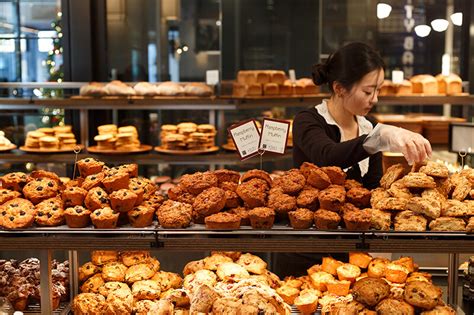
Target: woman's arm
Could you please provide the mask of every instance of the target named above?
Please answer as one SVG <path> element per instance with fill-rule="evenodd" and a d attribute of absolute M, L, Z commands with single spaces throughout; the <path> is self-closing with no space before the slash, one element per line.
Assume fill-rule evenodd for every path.
<path fill-rule="evenodd" d="M 362 179 L 363 186 L 369 189 L 373 189 L 374 188 L 379 187 L 379 183 L 381 178 L 383 174 L 382 168 L 382 153 L 380 152 L 371 156 L 369 162 L 369 167 L 368 172 Z"/>
<path fill-rule="evenodd" d="M 367 135 L 363 135 L 354 139 L 340 143 L 332 139 L 327 133 L 325 129 L 326 124 L 323 119 L 308 111 L 303 111 L 296 116 L 293 123 L 293 140 L 296 146 L 298 146 L 310 160 L 313 163 L 319 166 L 328 166 L 332 165 L 346 168 L 351 166 L 370 156 L 364 149 L 362 145 Z"/>

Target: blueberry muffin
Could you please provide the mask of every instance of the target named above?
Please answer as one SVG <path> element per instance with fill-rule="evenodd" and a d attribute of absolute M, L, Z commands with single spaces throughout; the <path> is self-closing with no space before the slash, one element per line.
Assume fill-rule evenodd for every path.
<path fill-rule="evenodd" d="M 114 210 L 120 212 L 127 212 L 131 210 L 134 206 L 138 197 L 137 194 L 136 194 L 128 189 L 121 189 L 111 193 L 109 196 L 111 207 Z"/>
<path fill-rule="evenodd" d="M 264 207 L 257 207 L 249 211 L 249 217 L 252 228 L 257 229 L 271 229 L 274 223 L 275 217 L 275 213 L 273 209 L 272 208 Z"/>
<path fill-rule="evenodd" d="M 130 164 L 124 164 L 117 167 L 116 168 L 116 169 L 127 172 L 128 173 L 130 178 L 137 177 L 138 177 L 138 165 L 134 163 Z M 114 167 L 113 169 L 115 169 Z"/>
<path fill-rule="evenodd" d="M 116 228 L 119 216 L 119 213 L 115 211 L 108 207 L 104 207 L 106 208 L 101 208 L 94 210 L 90 216 L 90 217 L 95 228 L 108 229 L 112 228 Z"/>
<path fill-rule="evenodd" d="M 150 180 L 146 178 L 140 177 L 136 177 L 138 178 L 132 178 L 130 179 L 130 183 L 142 188 L 143 190 L 143 199 L 145 200 L 150 198 L 158 189 L 158 187 Z"/>
<path fill-rule="evenodd" d="M 37 204 L 43 200 L 48 199 L 54 197 L 58 194 L 59 188 L 57 183 L 53 180 L 46 178 L 38 178 L 26 184 L 23 189 L 23 193 L 26 198 L 30 200 L 33 204 Z"/>
<path fill-rule="evenodd" d="M 61 195 L 62 199 L 64 203 L 64 207 L 67 207 L 82 206 L 84 202 L 84 200 L 87 194 L 87 190 L 84 189 L 80 187 L 69 187 L 64 190 Z"/>
<path fill-rule="evenodd" d="M 313 219 L 314 215 L 312 211 L 308 209 L 304 208 L 299 208 L 294 211 L 290 211 L 288 214 L 290 222 L 291 227 L 295 229 L 309 229 L 313 224 Z"/>
<path fill-rule="evenodd" d="M 98 172 L 100 173 L 93 174 L 86 177 L 82 183 L 81 187 L 86 190 L 88 191 L 93 188 L 102 186 L 102 180 L 104 179 L 105 175 L 103 172 Z"/>
<path fill-rule="evenodd" d="M 140 205 L 127 212 L 128 218 L 131 225 L 136 228 L 145 227 L 152 225 L 155 209 L 152 207 L 141 205 Z"/>
<path fill-rule="evenodd" d="M 129 178 L 130 178 L 128 173 L 124 171 L 119 171 L 111 170 L 106 173 L 106 175 L 103 180 L 102 178 L 102 183 L 108 193 L 122 189 L 127 189 L 129 186 Z"/>
<path fill-rule="evenodd" d="M 165 197 L 158 192 L 155 192 L 148 200 L 144 201 L 142 205 L 148 206 L 153 208 L 155 212 L 160 206 L 161 206 L 166 199 Z"/>
<path fill-rule="evenodd" d="M 5 175 L 0 178 L 2 188 L 20 192 L 22 192 L 23 188 L 27 183 L 29 180 L 28 176 L 25 173 L 21 172 L 15 172 L 13 173 L 9 173 Z"/>
<path fill-rule="evenodd" d="M 189 226 L 192 220 L 193 210 L 192 206 L 186 203 L 176 202 L 178 201 L 166 200 L 160 207 L 157 211 L 157 215 L 160 225 L 164 228 L 184 228 Z"/>
<path fill-rule="evenodd" d="M 21 197 L 21 193 L 17 191 L 6 189 L 0 188 L 0 205 L 6 202 L 7 201 L 17 198 Z"/>
<path fill-rule="evenodd" d="M 59 185 L 63 184 L 62 183 L 58 175 L 55 173 L 49 171 L 43 170 L 35 170 L 31 172 L 29 176 L 30 180 L 32 179 L 45 178 L 51 179 L 57 183 Z"/>
<path fill-rule="evenodd" d="M 96 187 L 92 189 L 91 189 L 86 196 L 85 200 L 85 204 L 88 209 L 92 211 L 96 209 L 101 208 L 108 207 L 109 205 L 109 198 L 107 193 L 100 187 Z"/>
<path fill-rule="evenodd" d="M 218 177 L 211 172 L 195 172 L 197 173 L 183 175 L 180 180 L 180 183 L 186 190 L 195 195 L 199 194 L 205 190 L 212 187 L 217 187 L 218 183 Z"/>
<path fill-rule="evenodd" d="M 194 212 L 197 219 L 203 219 L 209 215 L 217 213 L 225 207 L 226 200 L 225 191 L 217 187 L 212 187 L 205 190 L 198 195 L 195 199 L 193 205 Z"/>
<path fill-rule="evenodd" d="M 82 228 L 87 227 L 90 223 L 90 217 L 91 211 L 79 205 L 77 206 L 67 208 L 64 212 L 66 223 L 70 228 Z"/>
<path fill-rule="evenodd" d="M 62 199 L 58 196 L 45 200 L 41 202 L 35 206 L 36 212 L 36 216 L 35 220 L 38 225 L 43 226 L 58 226 L 64 224 L 65 220 L 64 214 L 63 203 Z"/>
<path fill-rule="evenodd" d="M 84 158 L 86 159 L 79 160 L 77 163 L 78 168 L 81 175 L 81 177 L 85 178 L 86 177 L 93 174 L 96 174 L 102 171 L 104 164 L 105 163 L 96 160 L 92 158 Z"/>
<path fill-rule="evenodd" d="M 142 187 L 132 180 L 135 178 L 132 178 L 129 183 L 129 187 L 128 188 L 129 190 L 137 195 L 137 198 L 135 202 L 134 206 L 138 206 L 139 205 L 143 202 L 144 196 L 144 191 Z"/>
<path fill-rule="evenodd" d="M 25 199 L 19 198 L 15 198 L 4 203 L 0 208 L 0 225 L 8 229 L 17 229 L 26 228 L 32 225 L 35 218 L 36 211 L 33 204 L 29 201 Z"/>

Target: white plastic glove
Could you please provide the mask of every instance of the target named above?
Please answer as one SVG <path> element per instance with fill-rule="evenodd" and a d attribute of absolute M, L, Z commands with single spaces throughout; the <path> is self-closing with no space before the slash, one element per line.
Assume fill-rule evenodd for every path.
<path fill-rule="evenodd" d="M 422 162 L 430 157 L 431 157 L 432 151 L 429 141 L 419 134 L 407 130 L 402 128 L 379 123 L 368 135 L 363 145 L 364 148 L 368 153 L 373 154 L 380 151 L 400 152 L 403 154 L 409 165 L 411 165 L 415 162 Z"/>

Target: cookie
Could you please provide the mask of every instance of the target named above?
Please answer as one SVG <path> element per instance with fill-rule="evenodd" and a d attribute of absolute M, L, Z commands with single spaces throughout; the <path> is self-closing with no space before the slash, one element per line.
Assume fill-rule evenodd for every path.
<path fill-rule="evenodd" d="M 36 211 L 32 203 L 25 199 L 19 198 L 15 198 L 4 203 L 0 208 L 0 225 L 7 229 L 18 229 L 30 227 L 34 221 L 36 213 Z"/>
<path fill-rule="evenodd" d="M 45 200 L 41 202 L 35 206 L 36 211 L 36 215 L 35 220 L 38 225 L 43 226 L 58 226 L 64 224 L 65 220 L 64 214 L 63 203 L 62 199 L 58 196 Z"/>
<path fill-rule="evenodd" d="M 7 201 L 17 198 L 21 197 L 21 193 L 17 191 L 6 189 L 0 188 L 0 205 L 4 204 Z"/>
<path fill-rule="evenodd" d="M 59 192 L 59 188 L 57 182 L 53 180 L 46 178 L 38 178 L 26 184 L 23 189 L 23 193 L 25 197 L 30 200 L 33 204 L 37 204 L 43 200 L 51 198 L 56 196 Z"/>
<path fill-rule="evenodd" d="M 0 178 L 1 186 L 4 189 L 6 189 L 14 191 L 22 192 L 23 188 L 27 183 L 29 180 L 29 178 L 25 173 L 21 172 L 15 172 L 13 173 L 9 173 L 5 175 Z"/>

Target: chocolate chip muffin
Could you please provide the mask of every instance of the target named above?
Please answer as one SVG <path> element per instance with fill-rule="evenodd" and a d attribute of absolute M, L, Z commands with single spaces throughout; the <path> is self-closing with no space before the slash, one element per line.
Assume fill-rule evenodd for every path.
<path fill-rule="evenodd" d="M 43 201 L 35 206 L 36 212 L 36 216 L 35 220 L 38 225 L 43 226 L 58 226 L 64 224 L 65 220 L 64 213 L 63 202 L 61 198 L 58 196 Z"/>
<path fill-rule="evenodd" d="M 130 182 L 129 186 L 133 186 L 133 187 L 137 186 L 142 188 L 143 190 L 143 199 L 146 200 L 150 198 L 158 189 L 158 187 L 150 180 L 146 178 L 142 177 L 137 177 L 135 178 L 130 178 Z M 130 190 L 134 191 L 136 193 L 133 189 Z"/>
<path fill-rule="evenodd" d="M 104 207 L 106 208 L 101 208 L 94 210 L 90 216 L 90 217 L 95 228 L 108 229 L 112 228 L 116 228 L 119 216 L 119 213 L 115 211 L 108 207 Z"/>
<path fill-rule="evenodd" d="M 120 212 L 127 212 L 131 210 L 134 206 L 136 202 L 138 196 L 133 192 L 128 189 L 121 189 L 111 193 L 109 196 L 110 203 L 113 210 Z"/>
<path fill-rule="evenodd" d="M 122 189 L 127 189 L 129 186 L 129 178 L 130 180 L 129 174 L 125 171 L 121 171 L 111 170 L 107 172 L 103 180 L 102 179 L 102 183 L 105 189 L 109 194 L 115 191 Z"/>
<path fill-rule="evenodd" d="M 58 194 L 59 188 L 57 182 L 47 178 L 38 178 L 26 184 L 23 189 L 23 193 L 26 198 L 30 200 L 33 204 L 37 204 L 43 200 L 48 199 L 54 197 Z"/>
<path fill-rule="evenodd" d="M 81 185 L 81 187 L 87 191 L 95 187 L 101 187 L 102 185 L 102 181 L 105 177 L 105 173 L 104 172 L 101 172 L 87 176 L 84 180 Z"/>
<path fill-rule="evenodd" d="M 127 213 L 128 218 L 131 225 L 136 228 L 143 227 L 151 226 L 152 224 L 155 210 L 153 207 L 142 205 L 135 207 Z"/>
<path fill-rule="evenodd" d="M 17 229 L 26 228 L 32 225 L 35 218 L 36 211 L 32 203 L 25 199 L 19 198 L 15 198 L 4 203 L 0 208 L 0 225 L 7 229 Z"/>
<path fill-rule="evenodd" d="M 104 164 L 105 163 L 96 160 L 92 158 L 86 158 L 78 161 L 77 164 L 81 177 L 85 178 L 86 177 L 93 174 L 96 174 L 102 171 Z"/>
<path fill-rule="evenodd" d="M 5 175 L 0 178 L 2 188 L 20 192 L 22 192 L 23 188 L 27 183 L 29 180 L 28 176 L 25 173 L 21 172 L 15 172 L 13 173 L 9 173 Z"/>
<path fill-rule="evenodd" d="M 66 224 L 71 228 L 82 228 L 87 227 L 90 223 L 90 217 L 91 211 L 81 206 L 73 206 L 75 207 L 70 207 L 65 209 L 64 213 Z"/>
<path fill-rule="evenodd" d="M 64 203 L 64 207 L 67 207 L 82 206 L 84 202 L 85 198 L 87 194 L 87 190 L 84 189 L 80 187 L 69 187 L 64 190 L 61 195 L 62 199 Z"/>
<path fill-rule="evenodd" d="M 92 189 L 91 189 L 86 196 L 85 200 L 85 204 L 88 209 L 92 211 L 96 209 L 101 208 L 108 207 L 109 205 L 109 199 L 108 195 L 105 191 L 105 190 L 100 187 L 96 187 Z"/>

